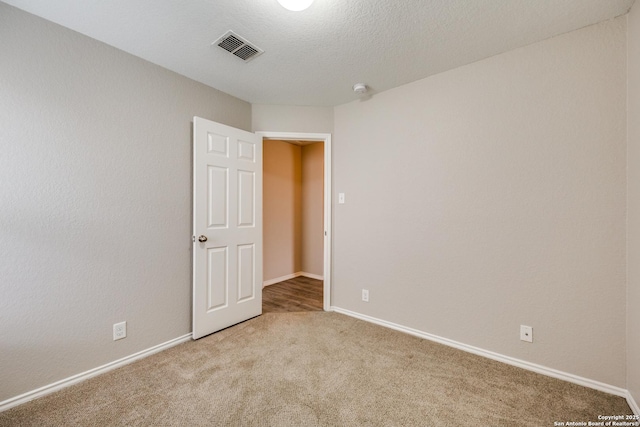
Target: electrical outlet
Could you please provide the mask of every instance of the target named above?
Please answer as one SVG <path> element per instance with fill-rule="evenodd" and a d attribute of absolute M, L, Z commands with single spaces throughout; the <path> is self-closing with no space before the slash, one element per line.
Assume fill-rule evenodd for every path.
<path fill-rule="evenodd" d="M 529 342 L 533 343 L 533 328 L 529 326 L 521 325 L 520 330 L 520 339 L 523 341 Z"/>
<path fill-rule="evenodd" d="M 369 302 L 369 291 L 365 289 L 362 289 L 362 301 L 367 302 Z"/>
<path fill-rule="evenodd" d="M 121 339 L 126 338 L 127 333 L 126 330 L 126 321 L 124 322 L 117 323 L 113 325 L 113 341 Z"/>

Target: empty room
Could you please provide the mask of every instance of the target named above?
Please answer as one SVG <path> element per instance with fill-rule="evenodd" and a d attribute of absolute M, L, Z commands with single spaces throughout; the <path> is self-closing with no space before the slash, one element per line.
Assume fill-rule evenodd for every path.
<path fill-rule="evenodd" d="M 166 0 L 0 0 L 0 426 L 127 425 L 332 426 L 336 425 L 640 426 L 640 2 L 633 0 L 200 0 L 185 2 Z M 286 167 L 272 148 L 294 159 Z M 313 179 L 303 168 L 313 162 Z"/>

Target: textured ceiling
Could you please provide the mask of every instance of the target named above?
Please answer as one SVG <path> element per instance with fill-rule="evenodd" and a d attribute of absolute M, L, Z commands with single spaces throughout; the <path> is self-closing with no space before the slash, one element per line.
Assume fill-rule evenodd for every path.
<path fill-rule="evenodd" d="M 382 91 L 547 38 L 621 15 L 629 10 L 634 0 L 318 0 L 304 12 L 289 12 L 272 0 L 3 0 L 9 4 L 82 33 L 137 56 L 252 103 L 295 105 L 335 106 L 358 98 L 351 90 L 353 83 L 364 82 L 375 92 Z M 230 29 L 264 50 L 264 54 L 247 63 L 210 44 Z"/>

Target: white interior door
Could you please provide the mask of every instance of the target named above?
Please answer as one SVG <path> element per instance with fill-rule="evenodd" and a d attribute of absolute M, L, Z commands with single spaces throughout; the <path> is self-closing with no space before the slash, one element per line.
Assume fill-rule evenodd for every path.
<path fill-rule="evenodd" d="M 193 340 L 262 314 L 262 138 L 248 132 L 194 116 L 194 173 L 193 314 Z"/>

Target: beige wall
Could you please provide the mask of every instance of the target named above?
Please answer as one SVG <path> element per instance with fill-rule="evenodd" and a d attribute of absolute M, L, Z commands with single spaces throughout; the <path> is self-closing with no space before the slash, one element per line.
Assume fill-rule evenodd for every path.
<path fill-rule="evenodd" d="M 324 258 L 324 158 L 324 143 L 320 142 L 303 146 L 302 151 L 302 262 L 302 271 L 319 276 L 323 276 Z"/>
<path fill-rule="evenodd" d="M 456 341 L 625 388 L 625 284 L 626 18 L 622 17 L 572 32 L 375 95 L 369 100 L 335 107 L 333 148 L 334 194 L 346 192 L 346 205 L 334 204 L 333 305 L 393 322 Z M 519 341 L 520 324 L 534 327 L 534 344 Z M 360 301 L 363 284 L 370 290 L 370 303 Z"/>
<path fill-rule="evenodd" d="M 97 367 L 191 332 L 191 120 L 196 115 L 250 131 L 251 105 L 84 36 L 0 3 L 0 183 L 0 401 Z M 112 323 L 128 321 L 128 338 L 113 342 Z"/>
<path fill-rule="evenodd" d="M 252 104 L 252 131 L 259 131 L 298 132 L 313 133 L 329 133 L 333 132 L 333 108 L 326 107 L 290 106 L 274 105 Z"/>
<path fill-rule="evenodd" d="M 638 405 L 640 402 L 640 254 L 640 3 L 636 2 L 628 16 L 628 34 L 627 38 L 628 48 L 628 109 L 627 113 L 628 137 L 628 177 L 627 181 L 628 189 L 628 209 L 627 213 L 628 233 L 628 246 L 627 265 L 628 279 L 627 302 L 627 387 Z"/>
<path fill-rule="evenodd" d="M 302 174 L 301 147 L 283 141 L 271 140 L 265 140 L 263 144 L 263 255 L 264 281 L 270 280 L 295 273 L 301 271 L 302 261 Z"/>

